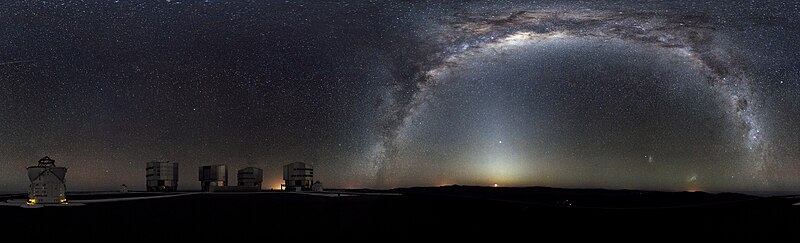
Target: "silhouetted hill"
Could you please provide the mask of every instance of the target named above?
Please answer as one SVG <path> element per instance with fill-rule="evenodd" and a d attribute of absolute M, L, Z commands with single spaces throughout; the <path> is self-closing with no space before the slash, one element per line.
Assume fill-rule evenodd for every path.
<path fill-rule="evenodd" d="M 705 206 L 716 204 L 730 203 L 758 199 L 758 197 L 734 193 L 724 193 L 714 194 L 703 192 L 672 192 L 629 190 L 587 189 L 572 189 L 541 187 L 495 187 L 461 186 L 456 185 L 452 186 L 400 188 L 389 191 L 410 195 L 434 195 L 460 197 L 491 200 L 498 200 L 528 204 L 536 204 L 542 206 L 565 207 L 633 208 L 654 207 L 682 207 Z"/>

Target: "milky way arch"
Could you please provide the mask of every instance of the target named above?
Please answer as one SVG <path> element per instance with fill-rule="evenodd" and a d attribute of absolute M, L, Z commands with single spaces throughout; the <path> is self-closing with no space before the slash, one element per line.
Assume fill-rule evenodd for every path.
<path fill-rule="evenodd" d="M 395 160 L 402 145 L 400 138 L 404 130 L 419 108 L 429 101 L 435 89 L 444 80 L 437 76 L 467 61 L 469 56 L 482 51 L 522 43 L 527 43 L 554 38 L 577 38 L 584 37 L 616 39 L 663 48 L 691 60 L 707 78 L 708 84 L 728 101 L 729 109 L 725 112 L 741 126 L 743 143 L 750 157 L 747 161 L 753 172 L 763 171 L 765 165 L 767 145 L 757 111 L 749 81 L 736 58 L 727 51 L 724 45 L 715 40 L 715 28 L 708 17 L 693 15 L 592 11 L 519 11 L 504 15 L 492 15 L 468 14 L 456 15 L 442 20 L 443 29 L 433 41 L 440 43 L 442 47 L 439 51 L 411 62 L 418 63 L 417 72 L 406 80 L 401 80 L 384 106 L 379 140 L 373 149 L 370 161 L 378 186 L 382 186 L 408 165 Z"/>

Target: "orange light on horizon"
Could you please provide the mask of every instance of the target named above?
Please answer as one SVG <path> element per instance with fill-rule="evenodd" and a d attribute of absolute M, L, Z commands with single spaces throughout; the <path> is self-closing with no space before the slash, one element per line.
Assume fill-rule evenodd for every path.
<path fill-rule="evenodd" d="M 689 192 L 697 192 L 702 191 L 702 190 L 696 187 L 690 187 L 684 191 Z"/>
<path fill-rule="evenodd" d="M 280 190 L 282 189 L 281 184 L 282 186 L 283 182 L 282 180 L 278 180 L 276 181 L 268 182 L 266 181 L 262 182 L 262 188 L 265 190 Z"/>
<path fill-rule="evenodd" d="M 455 184 L 451 181 L 441 181 L 434 185 L 436 186 L 439 187 L 451 186 Z"/>

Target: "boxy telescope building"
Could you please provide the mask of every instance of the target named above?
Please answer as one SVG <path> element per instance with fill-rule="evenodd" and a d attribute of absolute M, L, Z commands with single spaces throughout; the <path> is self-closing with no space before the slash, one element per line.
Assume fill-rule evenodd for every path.
<path fill-rule="evenodd" d="M 215 165 L 203 166 L 199 167 L 199 173 L 198 178 L 201 183 L 201 191 L 214 191 L 220 187 L 226 187 L 228 179 L 227 172 L 227 166 L 219 164 L 220 165 Z"/>
<path fill-rule="evenodd" d="M 283 178 L 285 182 L 284 186 L 286 190 L 291 191 L 308 191 L 312 190 L 313 178 L 313 166 L 300 162 L 295 162 L 283 166 Z"/>
<path fill-rule="evenodd" d="M 29 190 L 29 198 L 27 203 L 30 205 L 39 204 L 67 204 L 65 182 L 65 175 L 68 168 L 55 166 L 55 161 L 46 156 L 38 161 L 38 165 L 27 167 L 28 176 L 31 182 Z"/>
<path fill-rule="evenodd" d="M 147 162 L 146 173 L 146 183 L 147 191 L 168 192 L 177 190 L 179 169 L 178 163 L 172 163 L 168 161 L 164 162 L 157 161 Z"/>
<path fill-rule="evenodd" d="M 241 169 L 237 172 L 238 184 L 239 187 L 251 187 L 257 190 L 261 190 L 261 185 L 263 181 L 263 170 L 259 168 L 252 167 L 249 167 Z"/>

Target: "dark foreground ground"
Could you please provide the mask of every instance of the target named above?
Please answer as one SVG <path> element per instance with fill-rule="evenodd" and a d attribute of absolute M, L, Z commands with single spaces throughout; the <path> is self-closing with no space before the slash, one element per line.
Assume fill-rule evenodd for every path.
<path fill-rule="evenodd" d="M 157 235 L 178 239 L 188 239 L 207 236 L 228 239 L 241 237 L 310 239 L 320 237 L 333 239 L 342 238 L 387 239 L 442 237 L 450 239 L 523 236 L 528 238 L 559 239 L 588 238 L 592 239 L 663 240 L 696 240 L 701 237 L 715 240 L 790 240 L 800 237 L 800 206 L 791 205 L 800 200 L 789 197 L 757 197 L 738 194 L 681 193 L 537 188 L 495 188 L 455 186 L 451 187 L 396 189 L 385 192 L 401 193 L 401 196 L 381 195 L 366 195 L 343 197 L 328 197 L 286 193 L 267 193 L 253 194 L 229 193 L 201 194 L 169 198 L 89 204 L 77 207 L 49 207 L 34 209 L 0 206 L 0 225 L 10 233 L 16 228 L 39 229 L 46 227 L 71 229 L 75 232 L 128 232 L 131 237 Z M 70 200 L 95 198 L 99 196 L 73 195 Z"/>

